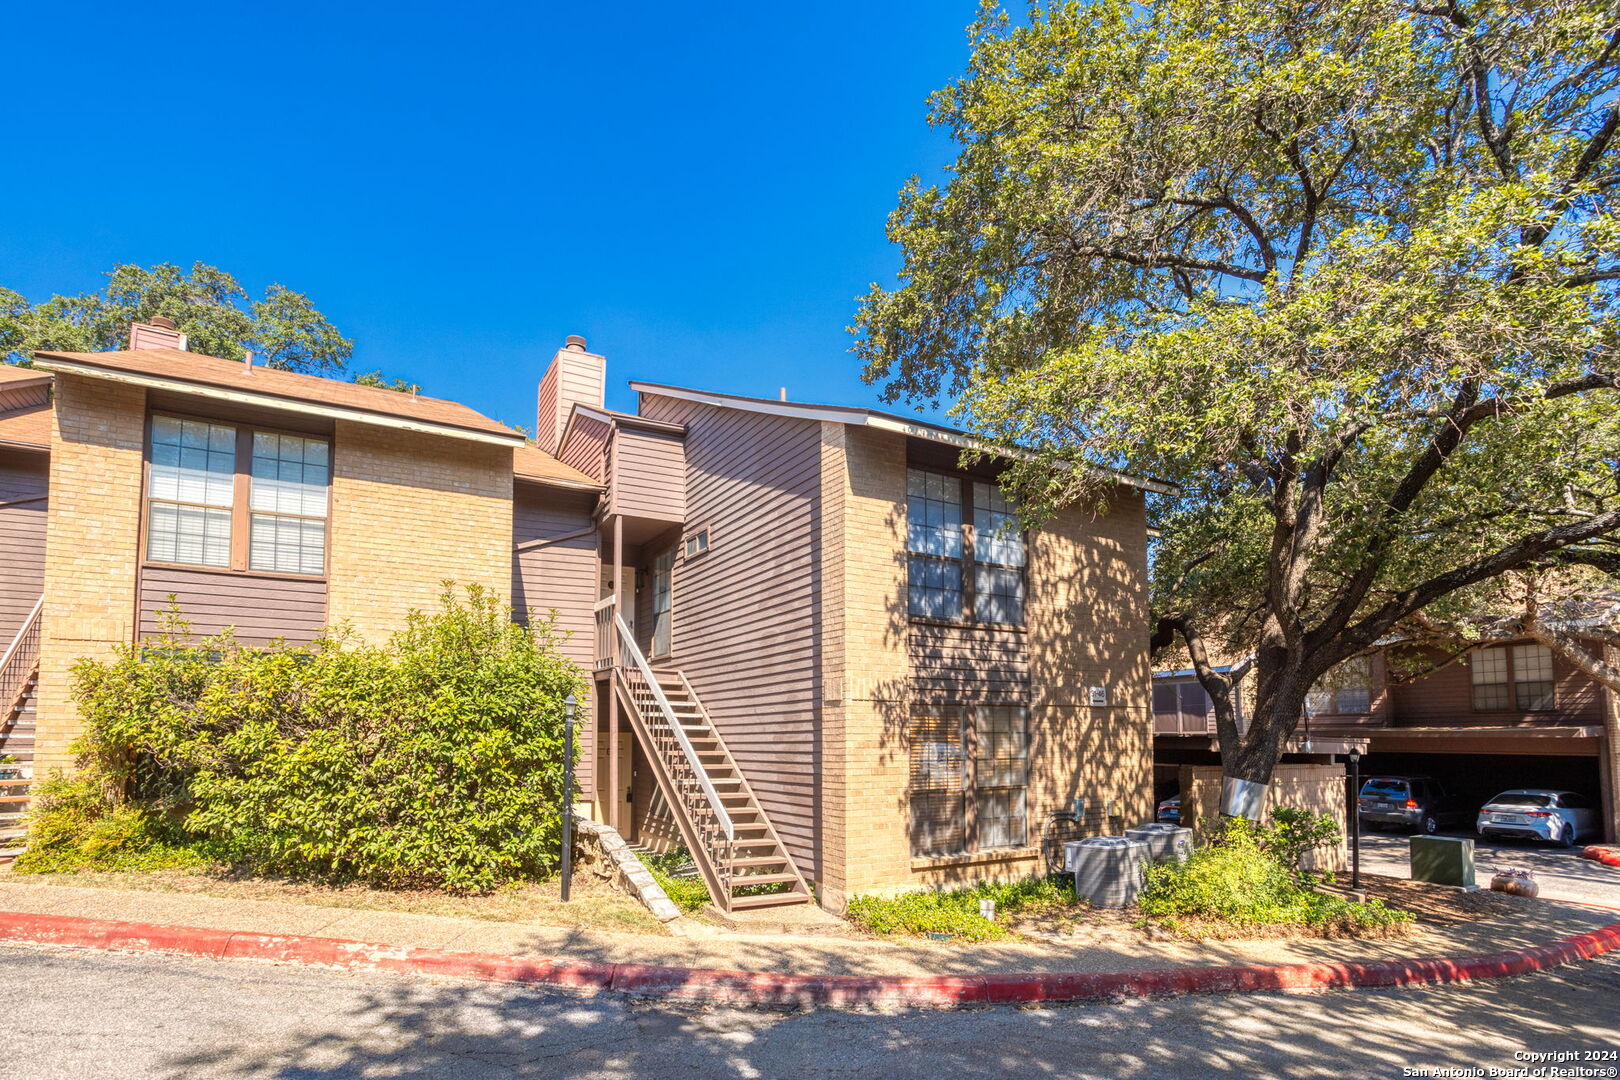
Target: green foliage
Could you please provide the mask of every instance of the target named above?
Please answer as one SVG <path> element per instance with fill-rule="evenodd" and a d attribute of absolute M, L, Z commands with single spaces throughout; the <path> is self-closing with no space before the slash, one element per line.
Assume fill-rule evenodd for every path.
<path fill-rule="evenodd" d="M 320 374 L 341 372 L 352 355 L 353 342 L 341 336 L 305 295 L 273 282 L 261 297 L 253 299 L 231 274 L 198 261 L 189 270 L 167 263 L 148 268 L 125 263 L 113 267 L 106 289 L 72 296 L 55 296 L 35 306 L 15 291 L 0 288 L 0 356 L 24 361 L 36 351 L 100 351 L 127 347 L 130 323 L 160 315 L 172 317 L 193 352 L 240 361 L 252 349 L 258 362 L 274 368 Z"/>
<path fill-rule="evenodd" d="M 1008 938 L 1009 932 L 1000 920 L 1003 915 L 1033 915 L 1056 909 L 1070 909 L 1077 903 L 1071 890 L 1063 879 L 1044 877 L 1005 883 L 984 883 L 966 888 L 905 893 L 897 896 L 857 896 L 849 902 L 846 917 L 861 929 L 876 935 L 910 935 L 947 934 L 965 941 L 984 941 Z M 992 922 L 981 917 L 979 903 L 984 899 L 995 900 L 998 921 Z"/>
<path fill-rule="evenodd" d="M 1245 820 L 1241 825 L 1254 828 L 1261 846 L 1295 876 L 1303 880 L 1311 875 L 1302 865 L 1305 856 L 1311 852 L 1336 846 L 1343 838 L 1332 815 L 1313 815 L 1306 811 L 1293 808 L 1280 807 L 1273 811 L 1270 825 L 1257 828 Z M 1233 819 L 1227 825 L 1228 829 L 1239 827 L 1236 823 L 1239 819 Z"/>
<path fill-rule="evenodd" d="M 392 390 L 397 392 L 414 394 L 419 391 L 420 387 L 401 378 L 385 376 L 381 370 L 355 374 L 351 381 L 359 385 Z"/>
<path fill-rule="evenodd" d="M 1151 560 L 1155 612 L 1228 656 L 1256 655 L 1253 721 L 1241 736 L 1226 709 L 1220 735 L 1228 774 L 1265 782 L 1315 680 L 1416 615 L 1468 608 L 1505 571 L 1580 558 L 1620 569 L 1616 305 L 1620 266 L 1615 96 L 1620 87 L 1615 7 L 1606 0 L 1469 0 L 1429 7 L 1388 0 L 1315 4 L 1094 0 L 1035 4 L 1017 21 L 986 4 L 966 74 L 933 97 L 932 119 L 961 146 L 945 184 L 908 183 L 888 228 L 905 261 L 896 287 L 872 286 L 855 321 L 856 351 L 889 398 L 925 403 L 958 396 L 957 417 L 992 444 L 1023 449 L 1007 477 L 1032 525 L 1066 505 L 1102 506 L 1113 469 L 1175 482 L 1181 493 L 1151 500 L 1163 537 Z"/>
<path fill-rule="evenodd" d="M 309 647 L 241 648 L 228 636 L 193 644 L 176 624 L 163 639 L 124 651 L 112 661 L 84 660 L 75 667 L 75 693 L 87 726 L 78 743 L 82 772 L 49 792 L 33 822 L 35 867 L 118 850 L 123 829 L 137 845 L 166 822 L 220 860 L 249 870 L 324 881 L 476 892 L 552 873 L 559 857 L 563 699 L 583 690 L 578 669 L 556 652 L 557 633 L 549 622 L 517 627 L 496 598 L 474 585 L 462 600 L 447 588 L 438 614 L 410 613 L 406 627 L 381 648 L 330 635 Z"/>
<path fill-rule="evenodd" d="M 1187 920 L 1213 925 L 1215 933 L 1248 932 L 1268 927 L 1303 926 L 1325 935 L 1357 936 L 1387 932 L 1411 921 L 1411 914 L 1390 908 L 1375 899 L 1363 904 L 1314 891 L 1301 881 L 1279 855 L 1276 835 L 1241 819 L 1230 821 L 1216 841 L 1198 849 L 1183 863 L 1167 861 L 1147 866 L 1145 886 L 1138 905 L 1144 914 L 1182 928 Z"/>
<path fill-rule="evenodd" d="M 637 852 L 637 856 L 669 898 L 683 913 L 689 914 L 700 909 L 711 900 L 709 890 L 700 875 L 683 873 L 691 866 L 691 856 L 684 848 L 678 847 L 663 853 Z"/>
<path fill-rule="evenodd" d="M 18 857 L 13 868 L 20 873 L 56 873 L 89 870 L 201 870 L 212 865 L 204 847 L 185 835 L 168 817 L 149 808 L 129 803 L 110 805 L 94 775 L 78 774 L 68 778 L 57 774 L 44 780 L 35 791 L 43 809 L 31 816 L 29 845 Z"/>

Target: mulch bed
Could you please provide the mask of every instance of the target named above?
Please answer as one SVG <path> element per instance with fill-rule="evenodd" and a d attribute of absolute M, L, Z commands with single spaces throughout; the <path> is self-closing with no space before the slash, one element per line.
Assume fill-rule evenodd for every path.
<path fill-rule="evenodd" d="M 1453 925 L 1510 914 L 1521 909 L 1527 901 L 1502 893 L 1485 890 L 1470 892 L 1451 887 L 1380 875 L 1362 874 L 1362 885 L 1369 898 L 1382 899 L 1387 906 L 1412 912 L 1418 925 L 1441 926 Z M 1339 884 L 1347 886 L 1348 876 L 1341 875 Z"/>

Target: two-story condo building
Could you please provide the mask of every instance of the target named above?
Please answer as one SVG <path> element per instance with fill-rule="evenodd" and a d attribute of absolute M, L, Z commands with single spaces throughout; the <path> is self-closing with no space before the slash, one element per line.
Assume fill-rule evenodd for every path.
<path fill-rule="evenodd" d="M 634 415 L 605 408 L 606 362 L 572 337 L 539 379 L 536 441 L 455 403 L 191 354 L 181 333 L 158 322 L 135 325 L 127 351 L 39 354 L 35 369 L 0 369 L 0 647 L 0 710 L 10 751 L 35 769 L 70 768 L 78 718 L 70 691 L 70 664 L 151 635 L 171 597 L 199 634 L 231 626 L 244 644 L 310 640 L 322 626 L 345 624 L 367 639 L 386 637 L 412 608 L 433 609 L 443 582 L 479 583 L 510 598 L 517 613 L 555 611 L 571 656 L 595 677 L 579 770 L 595 814 L 637 840 L 686 844 L 722 907 L 818 901 L 837 910 L 852 895 L 1039 870 L 1054 823 L 1080 810 L 1080 828 L 1110 832 L 1152 817 L 1144 494 L 1154 483 L 1115 476 L 1105 513 L 1071 511 L 1024 535 L 990 465 L 960 468 L 961 432 L 894 415 L 637 383 Z"/>

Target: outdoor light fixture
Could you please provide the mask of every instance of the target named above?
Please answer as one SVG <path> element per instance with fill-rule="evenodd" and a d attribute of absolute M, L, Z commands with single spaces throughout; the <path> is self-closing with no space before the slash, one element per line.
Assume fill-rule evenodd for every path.
<path fill-rule="evenodd" d="M 1350 769 L 1350 782 L 1348 790 L 1348 809 L 1351 838 L 1352 872 L 1351 888 L 1360 890 L 1360 853 L 1359 849 L 1360 835 L 1359 810 L 1359 765 L 1361 753 L 1358 747 L 1352 745 L 1346 756 Z"/>
<path fill-rule="evenodd" d="M 571 871 L 573 761 L 574 726 L 578 700 L 571 691 L 564 701 L 565 735 L 562 813 L 561 901 L 566 902 L 570 901 Z"/>

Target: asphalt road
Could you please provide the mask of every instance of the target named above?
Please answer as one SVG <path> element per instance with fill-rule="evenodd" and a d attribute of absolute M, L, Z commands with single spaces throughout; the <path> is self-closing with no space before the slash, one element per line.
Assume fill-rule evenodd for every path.
<path fill-rule="evenodd" d="M 121 1078 L 429 1078 L 816 1077 L 925 1078 L 983 1076 L 1200 1080 L 1273 1077 L 1378 1080 L 1418 1068 L 1516 1066 L 1515 1052 L 1620 1052 L 1620 957 L 1602 959 L 1522 978 L 1417 990 L 1190 998 L 1051 1009 L 865 1014 L 826 1011 L 792 1014 L 659 1007 L 615 997 L 575 998 L 505 986 L 172 957 L 0 946 L 1 1079 L 33 1080 Z M 1572 1064 L 1620 1066 L 1613 1060 Z"/>
<path fill-rule="evenodd" d="M 1541 890 L 1541 897 L 1620 907 L 1620 870 L 1580 857 L 1580 847 L 1565 849 L 1519 840 L 1485 840 L 1469 832 L 1446 832 L 1441 834 L 1474 840 L 1476 875 L 1480 887 L 1488 888 L 1490 875 L 1502 866 L 1532 869 Z M 1374 831 L 1362 835 L 1362 868 L 1370 872 L 1409 877 L 1409 835 Z"/>

